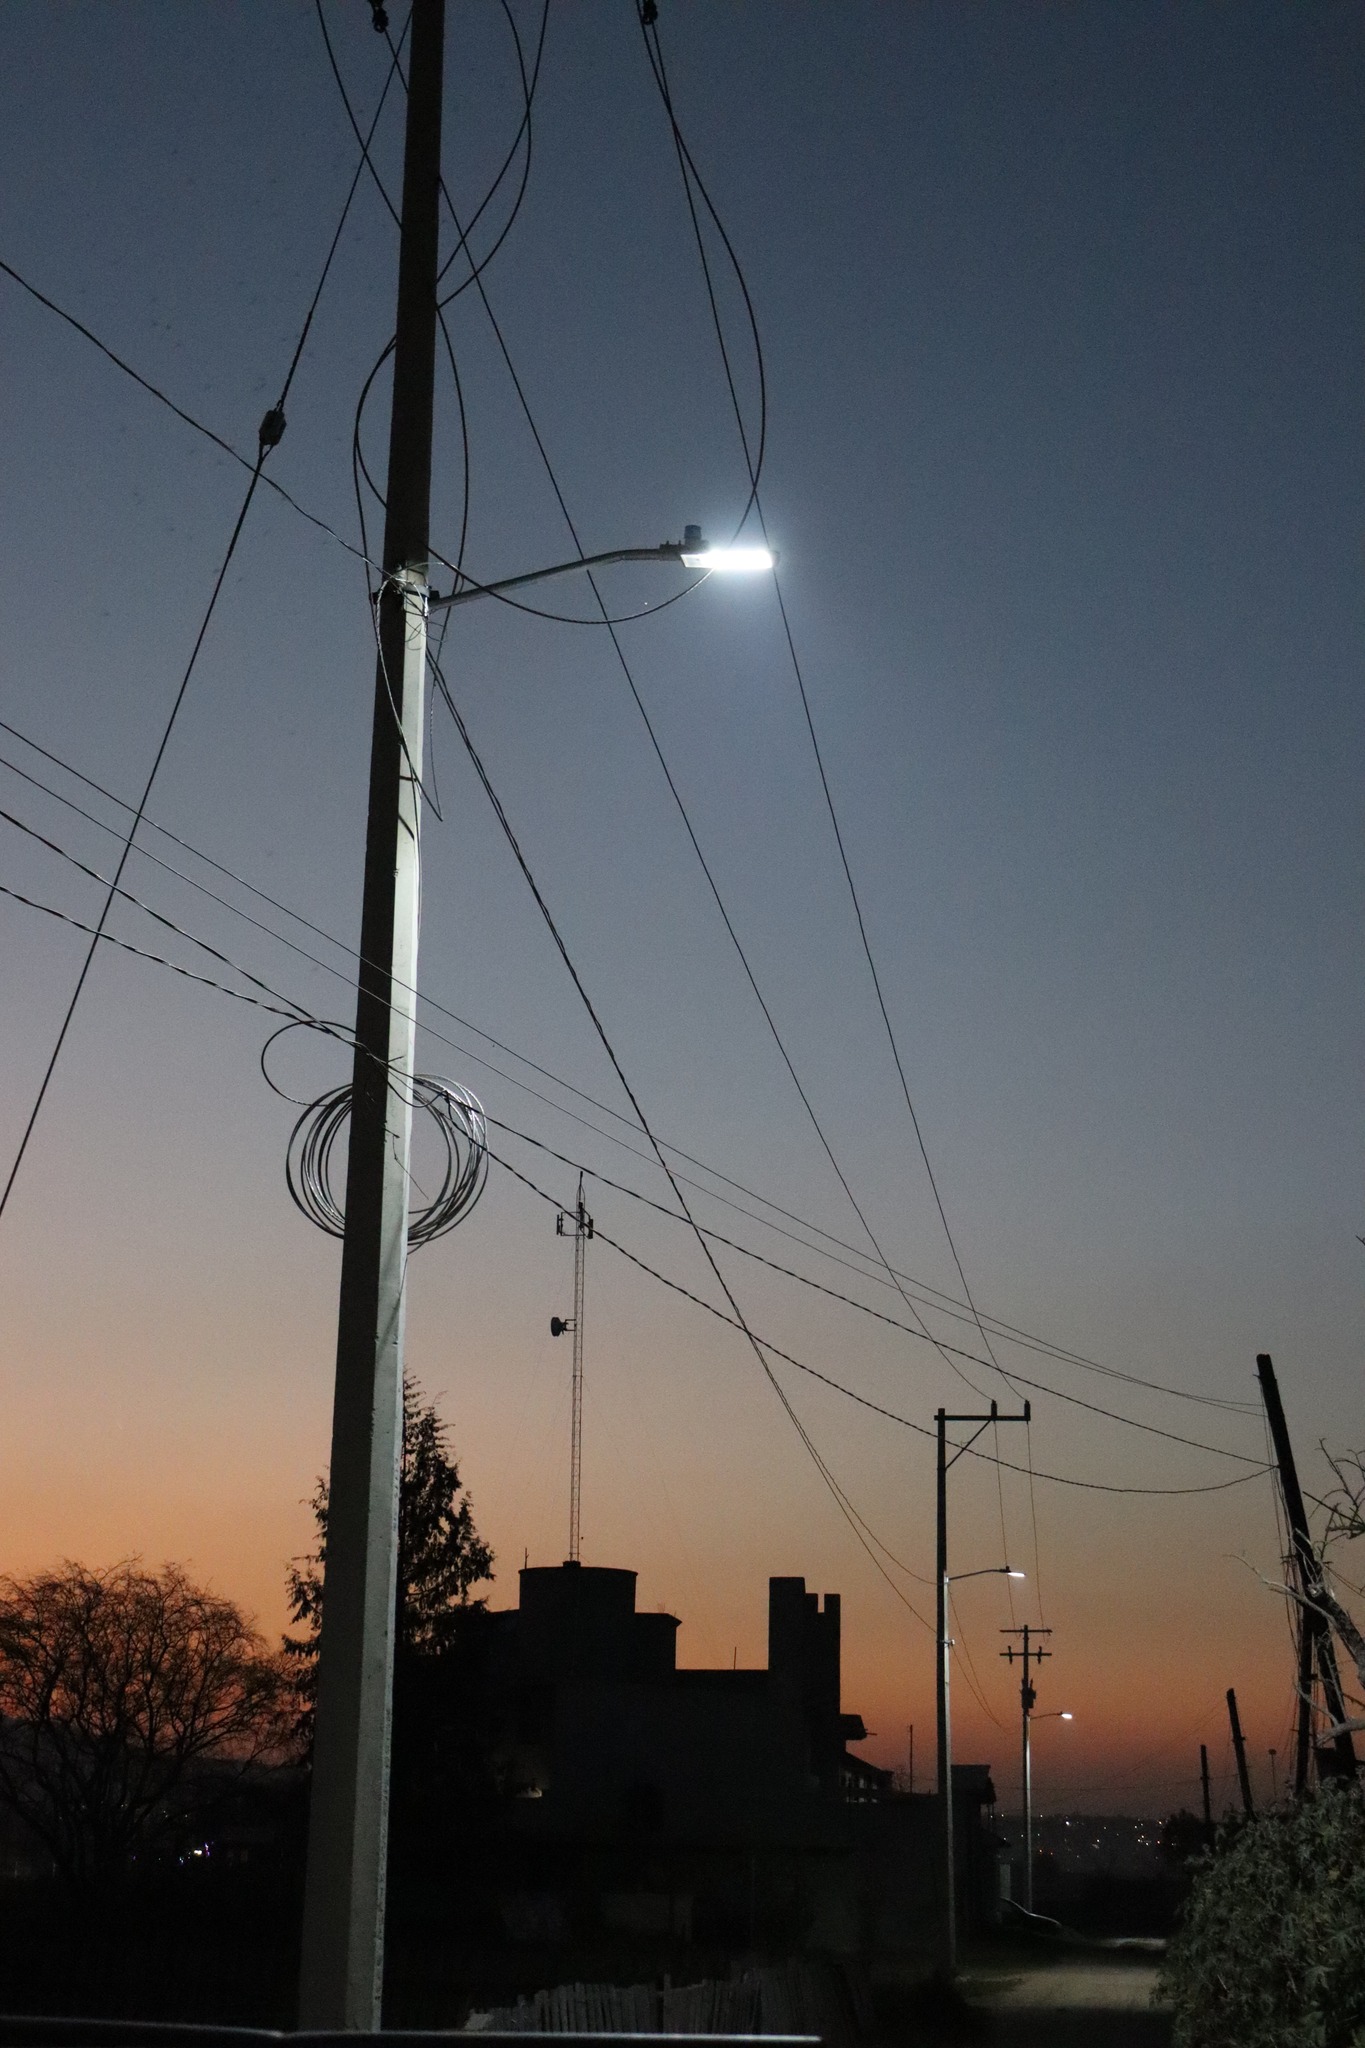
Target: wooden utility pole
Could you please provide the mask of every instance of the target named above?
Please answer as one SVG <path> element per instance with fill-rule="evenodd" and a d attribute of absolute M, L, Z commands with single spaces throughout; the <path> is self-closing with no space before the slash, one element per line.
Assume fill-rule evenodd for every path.
<path fill-rule="evenodd" d="M 1200 1769 L 1204 1825 L 1209 1846 L 1213 1843 L 1215 1833 L 1212 1809 L 1207 1745 L 1200 1743 Z"/>
<path fill-rule="evenodd" d="M 1246 1756 L 1244 1737 L 1239 1718 L 1235 1690 L 1229 1687 L 1226 1698 L 1240 1790 L 1245 1813 L 1248 1818 L 1254 1818 L 1254 1805 Z"/>
<path fill-rule="evenodd" d="M 407 1256 L 445 0 L 413 0 L 382 587 L 378 599 L 378 644 L 298 2022 L 304 2030 L 377 2030 L 380 2027 Z"/>
<path fill-rule="evenodd" d="M 1296 1744 L 1295 1791 L 1298 1796 L 1306 1789 L 1309 1751 L 1312 1746 L 1312 1686 L 1315 1664 L 1327 1711 L 1333 1723 L 1343 1722 L 1347 1717 L 1328 1617 L 1314 1602 L 1323 1589 L 1321 1566 L 1313 1545 L 1272 1360 L 1268 1354 L 1257 1355 L 1257 1371 L 1279 1471 L 1282 1496 L 1291 1534 L 1292 1554 L 1302 1601 L 1299 1610 L 1299 1719 Z M 1345 1732 L 1334 1738 L 1337 1772 L 1354 1777 L 1357 1762 L 1351 1733 Z"/>

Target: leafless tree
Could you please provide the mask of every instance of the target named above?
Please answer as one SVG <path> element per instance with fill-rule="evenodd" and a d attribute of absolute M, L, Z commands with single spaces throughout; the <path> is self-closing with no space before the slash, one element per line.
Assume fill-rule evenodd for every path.
<path fill-rule="evenodd" d="M 1365 1452 L 1354 1450 L 1335 1455 L 1321 1446 L 1337 1482 L 1323 1503 L 1327 1510 L 1327 1523 L 1321 1548 L 1324 1583 L 1314 1602 L 1328 1617 L 1355 1666 L 1361 1688 L 1365 1692 L 1365 1636 L 1353 1615 L 1325 1581 L 1332 1568 L 1329 1554 L 1334 1545 L 1365 1538 Z M 1365 1728 L 1365 1719 L 1353 1718 L 1348 1725 L 1355 1730 Z"/>
<path fill-rule="evenodd" d="M 238 1768 L 283 1752 L 288 1739 L 290 1688 L 280 1664 L 234 1603 L 199 1588 L 173 1563 L 152 1574 L 135 1558 L 101 1571 L 70 1563 L 28 1579 L 0 1578 L 0 1797 L 44 1844 L 63 1878 L 88 1885 L 124 1872 L 135 1853 L 175 1827 L 197 1765 L 213 1762 Z"/>

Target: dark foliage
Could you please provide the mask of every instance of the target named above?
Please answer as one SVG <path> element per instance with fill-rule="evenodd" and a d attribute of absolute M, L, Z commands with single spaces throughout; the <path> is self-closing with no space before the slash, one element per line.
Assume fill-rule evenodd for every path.
<path fill-rule="evenodd" d="M 154 1575 L 130 1560 L 100 1572 L 73 1563 L 24 1581 L 0 1579 L 0 1797 L 49 1854 L 60 1877 L 80 1885 L 105 1884 L 182 1833 L 190 1805 L 202 1792 L 206 1773 L 221 1783 L 263 1758 L 284 1756 L 289 1745 L 288 1684 L 282 1667 L 234 1604 L 195 1587 L 175 1564 Z"/>
<path fill-rule="evenodd" d="M 1161 1987 L 1174 2012 L 1174 2048 L 1365 2048 L 1365 1804 L 1355 1784 L 1341 1782 L 1220 1836 L 1218 1850 L 1199 1865 L 1184 1923 L 1169 1950 Z"/>
<path fill-rule="evenodd" d="M 405 1378 L 399 1523 L 398 1598 L 390 1820 L 392 1876 L 431 1876 L 448 1853 L 451 1830 L 476 1825 L 496 1797 L 484 1699 L 490 1624 L 485 1601 L 474 1589 L 492 1580 L 493 1552 L 479 1535 L 449 1447 L 447 1427 L 414 1380 Z M 325 1573 L 328 1483 L 320 1479 L 312 1501 L 319 1539 L 316 1551 L 289 1570 L 289 1607 L 300 1634 L 284 1638 L 302 1702 L 301 1728 L 309 1736 Z"/>
<path fill-rule="evenodd" d="M 423 1402 L 419 1384 L 405 1376 L 403 1395 L 403 1436 L 398 1537 L 398 1595 L 397 1640 L 399 1652 L 432 1657 L 452 1647 L 468 1614 L 486 1603 L 470 1597 L 474 1587 L 492 1580 L 493 1553 L 474 1528 L 470 1498 L 462 1493 L 458 1469 L 448 1451 L 448 1430 L 432 1404 Z M 318 1549 L 289 1568 L 288 1591 L 292 1620 L 304 1632 L 284 1639 L 285 1650 L 295 1661 L 301 1689 L 310 1698 L 321 1622 L 327 1536 L 328 1482 L 320 1478 L 311 1503 L 318 1530 Z"/>

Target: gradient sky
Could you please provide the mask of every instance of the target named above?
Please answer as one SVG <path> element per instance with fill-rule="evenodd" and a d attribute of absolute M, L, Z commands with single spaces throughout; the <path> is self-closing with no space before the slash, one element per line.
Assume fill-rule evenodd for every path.
<path fill-rule="evenodd" d="M 977 1302 L 1057 1346 L 1203 1396 L 1254 1403 L 1256 1351 L 1273 1352 L 1309 1485 L 1325 1478 L 1318 1442 L 1360 1444 L 1358 1023 L 1361 45 L 1347 5 L 662 4 L 677 111 L 747 273 L 765 349 L 771 428 L 763 495 L 818 732 L 930 1156 Z M 262 1013 L 104 949 L 0 1232 L 5 1404 L 0 1567 L 175 1556 L 279 1628 L 285 1561 L 309 1542 L 306 1496 L 327 1457 L 338 1253 L 290 1207 L 281 1169 L 293 1113 L 261 1081 Z M 355 151 L 310 4 L 14 0 L 0 14 L 0 253 L 239 449 L 275 397 L 354 168 Z M 634 1086 L 661 1134 L 852 1246 L 865 1242 L 767 1033 L 602 632 L 537 622 L 488 603 L 451 619 L 445 670 Z M 485 282 L 587 548 L 656 542 L 693 520 L 724 534 L 744 508 L 743 467 L 671 147 L 629 0 L 552 1 L 527 202 Z M 684 1662 L 762 1661 L 769 1572 L 844 1595 L 846 1704 L 865 1713 L 877 1759 L 932 1767 L 932 1640 L 854 1542 L 740 1337 L 595 1243 L 588 1280 L 585 1559 L 638 1568 L 640 1604 L 679 1613 Z M 140 789 L 240 500 L 243 474 L 0 275 L 3 718 L 120 795 Z M 1015 1614 L 1054 1629 L 1038 1706 L 1077 1714 L 1037 1732 L 1042 1805 L 1150 1811 L 1193 1800 L 1200 1740 L 1232 1796 L 1223 1691 L 1236 1685 L 1258 1777 L 1289 1735 L 1292 1680 L 1269 1483 L 1164 1499 L 1058 1486 L 1025 1479 L 965 1459 L 952 1474 L 953 1567 L 1023 1564 Z M 959 1288 L 877 1017 L 769 583 L 713 584 L 621 635 L 639 689 L 761 986 L 852 1187 L 892 1260 L 938 1290 Z M 357 930 L 372 669 L 363 575 L 336 543 L 267 495 L 254 508 L 152 802 L 152 817 L 351 945 Z M 480 1208 L 411 1270 L 410 1363 L 445 1413 L 509 1602 L 515 1565 L 564 1553 L 569 1355 L 547 1332 L 571 1285 L 552 1211 L 496 1168 Z M 443 713 L 432 724 L 441 810 L 426 831 L 422 992 L 618 1112 L 627 1108 Z M 365 182 L 305 351 L 270 474 L 354 542 L 349 433 L 358 388 L 390 330 L 397 235 Z M 481 309 L 467 293 L 451 310 L 471 433 L 470 573 L 503 576 L 573 552 Z M 978 1401 L 929 1346 L 723 1253 L 746 1316 L 776 1344 L 919 1424 Z M 933 1571 L 932 1447 L 787 1368 L 782 1382 L 859 1514 L 913 1574 Z M 7 1169 L 83 954 L 81 935 L 0 898 L 0 1154 Z M 429 1009 L 421 1066 L 473 1085 L 495 1117 L 659 1199 L 661 1175 L 573 1117 L 626 1129 Z M 330 974 L 135 855 L 127 885 L 320 1016 L 348 1016 L 346 958 L 150 835 L 147 842 L 334 965 Z M 451 5 L 445 167 L 458 204 L 473 211 L 520 113 L 506 21 L 491 0 Z M 1037 1468 L 1108 1486 L 1201 1486 L 1245 1469 L 1033 1393 Z M 1017 1796 L 1017 1682 L 995 1656 L 1012 1616 L 997 1578 L 961 1588 L 957 1755 L 992 1761 L 1006 1804 Z M 1020 1373 L 1153 1425 L 1259 1459 L 1260 1415 L 1191 1405 L 1006 1345 Z M 715 1291 L 686 1231 L 600 1186 L 589 1197 L 601 1228 L 698 1293 Z M 885 1311 L 904 1311 L 864 1257 L 841 1268 L 729 1209 L 705 1173 L 704 1221 Z M 0 882 L 85 918 L 96 885 L 0 823 Z M 111 838 L 2 767 L 0 805 L 107 872 Z M 367 119 L 386 61 L 360 0 L 323 0 L 345 78 Z M 455 408 L 443 377 L 434 530 L 448 552 L 460 520 Z M 276 1071 L 300 1095 L 344 1078 L 332 1049 L 290 1042 Z M 118 811 L 1 732 L 0 754 L 115 823 Z M 671 595 L 673 572 L 622 568 L 604 586 L 622 611 Z M 202 970 L 205 957 L 123 905 L 110 930 Z M 573 1171 L 506 1137 L 507 1156 L 565 1202 Z M 753 405 L 740 305 L 727 279 L 721 307 Z M 365 444 L 382 469 L 387 397 L 381 381 Z M 375 152 L 396 190 L 397 106 Z M 887 1566 L 922 1617 L 932 1586 Z"/>

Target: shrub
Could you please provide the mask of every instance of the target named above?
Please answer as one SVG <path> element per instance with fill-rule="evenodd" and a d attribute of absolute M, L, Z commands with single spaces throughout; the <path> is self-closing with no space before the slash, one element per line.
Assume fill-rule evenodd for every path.
<path fill-rule="evenodd" d="M 1194 1887 L 1180 1931 L 1171 1942 L 1159 1989 L 1174 2010 L 1173 2048 L 1365 2048 L 1365 1802 L 1355 1784 L 1338 1783 L 1245 1825 L 1196 1866 Z"/>

